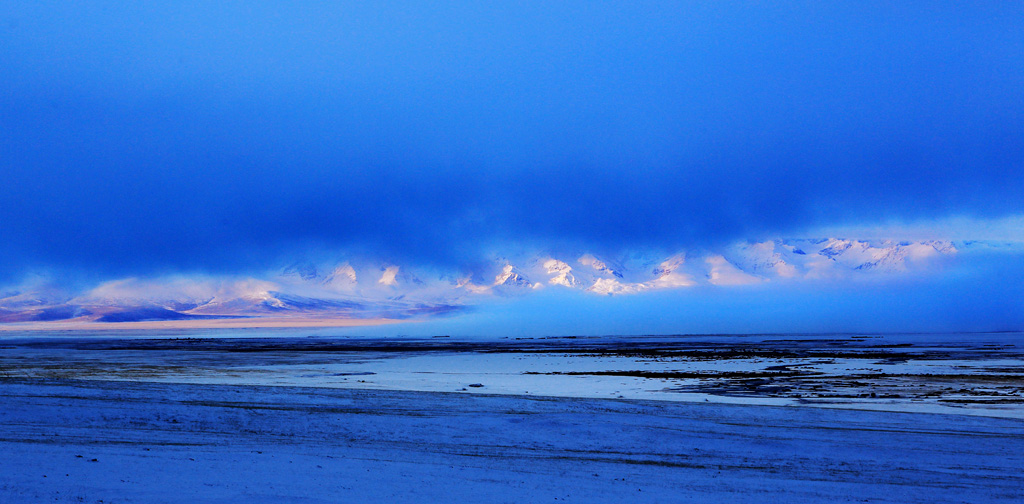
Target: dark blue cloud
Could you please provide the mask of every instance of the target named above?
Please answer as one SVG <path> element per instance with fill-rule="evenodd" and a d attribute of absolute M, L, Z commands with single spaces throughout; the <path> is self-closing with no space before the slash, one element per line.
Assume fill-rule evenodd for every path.
<path fill-rule="evenodd" d="M 473 256 L 480 246 L 509 241 L 606 248 L 649 246 L 670 248 L 831 224 L 963 215 L 993 217 L 1024 212 L 1024 68 L 1018 60 L 1024 43 L 1024 9 L 1017 5 L 871 4 L 853 7 L 797 3 L 781 6 L 662 4 L 612 7 L 570 2 L 548 5 L 395 2 L 368 6 L 327 2 L 284 9 L 273 4 L 142 6 L 13 6 L 0 15 L 0 172 L 0 251 L 5 275 L 33 265 L 59 265 L 114 274 L 165 269 L 242 270 L 300 247 L 357 249 L 407 259 L 451 263 Z"/>

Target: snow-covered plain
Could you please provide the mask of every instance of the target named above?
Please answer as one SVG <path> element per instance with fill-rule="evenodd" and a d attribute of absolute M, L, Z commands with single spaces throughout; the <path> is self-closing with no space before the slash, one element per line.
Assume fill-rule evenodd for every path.
<path fill-rule="evenodd" d="M 388 340 L 348 337 L 235 338 L 239 333 L 168 334 L 161 338 L 90 335 L 7 335 L 0 343 L 0 502 L 449 502 L 623 502 L 852 502 L 1021 502 L 1024 496 L 1024 365 L 1021 334 L 920 335 L 615 337 L 454 340 L 450 338 Z"/>

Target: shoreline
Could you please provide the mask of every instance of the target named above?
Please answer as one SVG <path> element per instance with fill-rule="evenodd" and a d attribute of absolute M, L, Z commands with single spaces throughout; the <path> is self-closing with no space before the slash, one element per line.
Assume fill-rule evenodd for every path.
<path fill-rule="evenodd" d="M 403 339 L 344 337 L 268 337 L 235 330 L 211 338 L 167 337 L 145 339 L 113 333 L 90 338 L 83 332 L 52 338 L 5 339 L 0 359 L 0 378 L 235 385 L 390 391 L 449 392 L 472 395 L 646 400 L 931 413 L 1023 419 L 1024 411 L 1024 350 L 1015 338 L 1004 338 L 1001 344 L 951 336 L 909 343 L 857 339 L 700 341 L 689 338 L 579 338 L 475 341 L 456 338 Z"/>

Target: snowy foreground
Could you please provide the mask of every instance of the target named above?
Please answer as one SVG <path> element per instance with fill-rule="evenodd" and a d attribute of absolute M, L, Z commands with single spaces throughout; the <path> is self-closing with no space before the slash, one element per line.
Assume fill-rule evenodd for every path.
<path fill-rule="evenodd" d="M 524 341 L 392 341 L 348 339 L 148 339 L 57 337 L 6 338 L 0 345 L 0 502 L 563 502 L 1024 502 L 1024 382 L 1018 334 L 831 338 L 743 337 L 547 339 Z"/>

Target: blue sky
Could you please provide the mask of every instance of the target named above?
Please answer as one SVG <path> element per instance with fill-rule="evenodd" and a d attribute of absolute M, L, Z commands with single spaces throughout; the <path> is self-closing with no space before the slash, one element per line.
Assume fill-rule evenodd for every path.
<path fill-rule="evenodd" d="M 243 273 L 302 250 L 353 250 L 421 264 L 458 265 L 505 244 L 581 247 L 610 253 L 636 247 L 673 249 L 811 232 L 830 227 L 869 229 L 895 223 L 927 228 L 929 222 L 1019 222 L 1024 206 L 1024 8 L 1015 2 L 789 2 L 779 3 L 405 2 L 346 2 L 104 3 L 44 5 L 8 1 L 0 11 L 0 243 L 0 278 L 10 280 L 40 267 L 104 277 L 172 272 Z"/>

